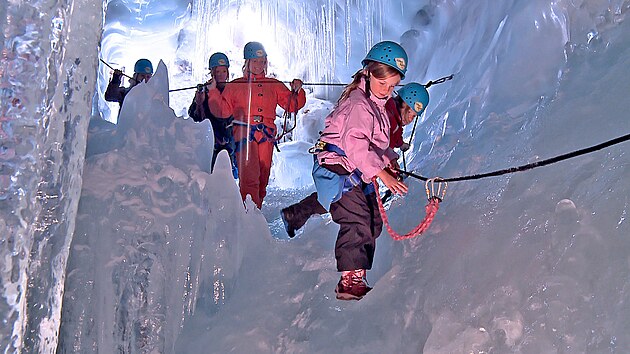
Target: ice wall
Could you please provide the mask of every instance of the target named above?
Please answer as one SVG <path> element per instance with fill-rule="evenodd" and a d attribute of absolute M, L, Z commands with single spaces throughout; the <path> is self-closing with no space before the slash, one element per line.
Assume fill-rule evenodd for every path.
<path fill-rule="evenodd" d="M 94 91 L 96 56 L 102 20 L 100 3 L 55 1 L 14 2 L 1 1 L 0 6 L 1 56 L 0 63 L 0 115 L 0 263 L 0 347 L 3 352 L 27 352 L 50 353 L 55 351 L 61 311 L 61 298 L 64 288 L 66 260 L 73 233 L 80 188 L 90 104 Z"/>
<path fill-rule="evenodd" d="M 243 242 L 252 247 L 257 242 L 245 236 L 252 235 L 252 220 L 265 220 L 250 201 L 246 212 L 232 177 L 227 156 L 221 156 L 213 175 L 209 170 L 213 141 L 209 121 L 200 124 L 177 118 L 168 104 L 168 79 L 165 65 L 160 62 L 155 75 L 147 84 L 139 84 L 126 98 L 116 128 L 93 131 L 88 135 L 88 145 L 99 143 L 101 147 L 97 154 L 90 155 L 86 162 L 75 237 L 73 242 L 64 297 L 59 352 L 113 351 L 124 352 L 172 352 L 183 323 L 201 306 L 204 311 L 215 312 L 224 303 L 226 291 L 230 292 L 241 263 Z"/>

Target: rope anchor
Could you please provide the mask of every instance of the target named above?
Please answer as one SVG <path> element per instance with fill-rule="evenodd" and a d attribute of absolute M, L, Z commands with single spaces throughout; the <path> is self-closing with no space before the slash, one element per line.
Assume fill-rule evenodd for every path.
<path fill-rule="evenodd" d="M 444 198 L 448 186 L 448 182 L 444 181 L 439 177 L 433 177 L 435 178 L 430 178 L 426 180 L 425 185 L 425 189 L 428 201 L 435 199 L 439 202 L 441 202 Z"/>
<path fill-rule="evenodd" d="M 376 198 L 380 214 L 384 224 L 388 232 L 392 238 L 397 241 L 413 238 L 418 236 L 425 232 L 429 228 L 439 209 L 439 204 L 445 196 L 447 184 L 438 177 L 427 180 L 425 187 L 428 199 L 428 203 L 425 207 L 426 216 L 416 227 L 409 232 L 402 235 L 393 230 L 391 226 L 385 209 L 383 203 L 379 197 Z M 374 184 L 376 191 L 378 191 L 378 183 L 376 177 L 372 177 L 372 181 Z"/>

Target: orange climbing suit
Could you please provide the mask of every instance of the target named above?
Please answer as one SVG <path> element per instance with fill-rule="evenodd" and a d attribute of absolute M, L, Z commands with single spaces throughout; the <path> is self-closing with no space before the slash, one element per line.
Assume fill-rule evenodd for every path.
<path fill-rule="evenodd" d="M 240 193 L 243 199 L 249 194 L 256 205 L 261 208 L 264 199 L 269 178 L 275 141 L 276 129 L 275 121 L 276 115 L 276 105 L 288 111 L 295 112 L 305 105 L 306 99 L 304 90 L 300 89 L 295 96 L 281 81 L 261 75 L 252 75 L 249 80 L 243 76 L 228 83 L 221 94 L 218 89 L 208 90 L 208 103 L 211 113 L 218 117 L 234 117 L 234 137 L 237 144 L 236 160 L 238 164 Z"/>

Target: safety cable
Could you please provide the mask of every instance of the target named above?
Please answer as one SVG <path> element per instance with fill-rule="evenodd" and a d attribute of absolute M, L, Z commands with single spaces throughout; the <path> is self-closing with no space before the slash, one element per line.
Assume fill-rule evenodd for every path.
<path fill-rule="evenodd" d="M 487 177 L 495 176 L 527 170 L 561 161 L 589 153 L 630 140 L 630 133 L 599 144 L 544 160 L 506 169 L 480 174 L 450 178 L 429 178 L 399 169 L 396 169 L 397 172 L 426 182 L 425 187 L 429 202 L 426 206 L 426 216 L 414 229 L 405 235 L 401 235 L 395 232 L 391 227 L 383 204 L 393 195 L 388 189 L 382 198 L 377 198 L 377 202 L 381 216 L 389 234 L 395 240 L 401 240 L 411 238 L 418 236 L 428 229 L 439 209 L 439 203 L 443 200 L 448 182 L 479 179 Z M 372 180 L 378 192 L 378 184 L 375 176 Z M 437 182 L 438 186 L 437 190 L 433 188 Z"/>
<path fill-rule="evenodd" d="M 424 85 L 426 89 L 433 85 L 443 83 L 449 80 L 452 80 L 454 75 L 455 74 L 451 74 L 451 75 L 444 77 L 441 78 L 433 81 L 429 81 L 428 83 Z"/>
<path fill-rule="evenodd" d="M 99 58 L 100 61 L 108 67 L 113 70 L 117 70 L 121 71 L 118 69 L 116 69 L 106 62 L 101 58 Z M 122 75 L 128 78 L 133 80 L 133 77 L 130 76 L 126 74 L 122 73 Z"/>
<path fill-rule="evenodd" d="M 419 118 L 420 117 L 416 116 L 409 141 L 413 141 L 413 138 L 415 133 L 416 127 Z M 405 152 L 409 149 L 409 145 L 408 143 L 406 149 L 402 150 L 403 168 L 405 170 L 407 169 L 406 162 Z"/>
<path fill-rule="evenodd" d="M 306 82 L 301 85 L 304 86 L 347 86 L 347 83 L 333 83 L 311 82 Z M 426 89 L 432 85 L 442 83 L 453 78 L 453 74 L 449 75 L 451 76 L 444 77 L 434 81 L 430 81 L 425 85 Z M 187 90 L 194 89 L 198 89 L 199 85 L 205 86 L 210 84 L 207 83 L 205 84 L 200 84 L 193 86 L 174 89 L 170 89 L 169 92 L 174 92 Z M 118 70 L 105 61 L 101 58 L 98 59 L 108 67 L 113 70 Z M 236 84 L 240 83 L 245 84 L 248 82 L 226 82 L 226 84 Z M 280 81 L 283 83 L 290 84 L 292 81 Z M 133 78 L 123 73 L 123 76 L 133 79 Z M 399 87 L 404 86 L 402 83 L 396 86 Z M 264 79 L 259 81 L 264 83 Z"/>
<path fill-rule="evenodd" d="M 303 83 L 302 86 L 344 86 L 348 84 L 338 83 Z M 200 85 L 196 85 L 196 86 L 187 87 L 175 89 L 170 89 L 169 92 L 174 92 L 188 90 L 195 88 Z M 234 84 L 243 84 L 247 82 L 226 82 L 225 84 L 231 85 Z M 260 80 L 256 81 L 258 83 L 265 83 L 265 79 Z M 282 81 L 280 82 L 289 84 L 292 82 L 288 81 Z M 268 83 L 276 82 L 278 81 L 267 80 Z M 210 84 L 208 83 L 204 84 L 199 84 L 205 86 Z"/>
<path fill-rule="evenodd" d="M 433 85 L 443 83 L 445 82 L 453 79 L 454 74 L 451 74 L 451 75 L 440 78 L 436 80 L 431 80 L 425 84 L 425 88 L 428 88 Z M 419 117 L 419 115 L 417 115 L 414 121 L 414 123 L 409 141 L 413 141 L 413 139 Z M 405 152 L 408 150 L 403 150 L 402 152 L 403 166 L 404 170 L 406 170 L 406 159 Z"/>
<path fill-rule="evenodd" d="M 313 82 L 304 82 L 301 86 L 347 86 L 347 83 L 335 83 Z M 442 83 L 449 80 L 453 79 L 453 74 L 439 79 L 434 81 L 430 81 L 424 86 L 428 88 L 429 87 L 436 84 Z M 193 86 L 174 89 L 170 89 L 169 92 L 174 92 L 188 90 L 192 89 L 196 89 L 198 85 Z M 244 84 L 247 82 L 226 82 L 226 84 Z M 292 82 L 290 81 L 281 81 L 282 83 L 289 84 Z M 264 79 L 256 81 L 260 83 L 265 83 Z M 401 88 L 405 84 L 400 84 L 396 86 Z M 267 82 L 273 82 L 275 81 L 269 80 Z M 210 85 L 208 83 L 201 85 Z"/>
<path fill-rule="evenodd" d="M 486 173 L 464 176 L 449 178 L 437 178 L 436 181 L 446 182 L 450 182 L 479 179 L 487 177 L 497 176 L 531 169 L 551 164 L 568 159 L 593 152 L 599 150 L 630 140 L 630 134 L 624 135 L 593 146 L 571 152 L 547 159 L 519 166 Z M 400 169 L 396 169 L 397 172 L 423 181 L 429 180 L 429 178 Z"/>

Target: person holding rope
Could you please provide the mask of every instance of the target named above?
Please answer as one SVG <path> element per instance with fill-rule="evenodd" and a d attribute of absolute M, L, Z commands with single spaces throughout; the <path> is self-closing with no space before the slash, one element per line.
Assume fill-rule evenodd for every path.
<path fill-rule="evenodd" d="M 235 154 L 235 142 L 233 134 L 233 117 L 223 118 L 218 118 L 211 113 L 208 104 L 207 87 L 210 83 L 210 80 L 204 84 L 197 85 L 197 90 L 188 111 L 189 116 L 196 122 L 201 122 L 206 119 L 210 121 L 214 134 L 214 149 L 211 164 L 211 170 L 213 170 L 218 154 L 221 150 L 225 150 L 229 153 L 234 178 L 238 179 L 238 171 Z M 221 93 L 224 90 L 229 77 L 229 60 L 225 53 L 217 52 L 211 55 L 209 59 L 209 69 L 211 72 L 211 79 L 216 81 L 216 87 Z"/>
<path fill-rule="evenodd" d="M 120 69 L 115 69 L 113 73 L 112 78 L 105 92 L 104 97 L 106 101 L 114 102 L 118 102 L 121 107 L 128 92 L 135 86 L 141 82 L 148 82 L 153 74 L 153 64 L 147 59 L 142 58 L 137 61 L 134 66 L 134 73 L 130 80 L 130 86 L 128 87 L 121 86 L 121 81 L 124 74 Z"/>
<path fill-rule="evenodd" d="M 381 234 L 383 224 L 377 202 L 378 197 L 372 182 L 372 177 L 378 177 L 395 194 L 406 194 L 408 189 L 392 170 L 398 165 L 394 162 L 399 157 L 390 147 L 390 125 L 385 106 L 394 89 L 404 77 L 408 67 L 408 58 L 404 49 L 397 42 L 383 41 L 373 46 L 362 62 L 363 68 L 354 74 L 352 82 L 346 86 L 333 111 L 325 118 L 325 127 L 312 151 L 316 155 L 313 173 L 319 203 L 331 213 L 333 221 L 340 225 L 335 248 L 335 257 L 341 277 L 335 289 L 337 300 L 359 300 L 371 290 L 366 281 L 366 273 L 372 266 L 377 237 Z"/>
<path fill-rule="evenodd" d="M 216 80 L 211 80 L 207 94 L 209 110 L 217 117 L 234 117 L 234 136 L 236 143 L 236 156 L 239 173 L 239 187 L 243 201 L 249 193 L 257 207 L 261 209 L 265 195 L 271 168 L 273 151 L 276 141 L 275 111 L 277 105 L 285 110 L 295 112 L 305 105 L 306 99 L 301 80 L 295 78 L 290 85 L 290 90 L 281 82 L 273 78 L 266 77 L 268 64 L 267 59 L 267 54 L 262 44 L 258 42 L 248 42 L 244 48 L 244 55 L 243 76 L 228 83 L 222 93 L 216 88 Z"/>
<path fill-rule="evenodd" d="M 403 141 L 403 127 L 408 124 L 421 115 L 428 104 L 429 100 L 429 95 L 425 86 L 418 83 L 409 83 L 397 91 L 397 95 L 387 100 L 385 106 L 385 110 L 390 122 L 389 143 L 390 148 L 398 148 L 405 152 L 409 147 L 409 144 Z M 295 237 L 296 231 L 305 225 L 308 219 L 314 215 L 329 213 L 318 201 L 317 191 L 310 195 L 298 202 L 281 210 L 281 217 L 288 235 L 291 238 Z M 392 161 L 395 167 L 397 166 L 397 161 Z"/>

